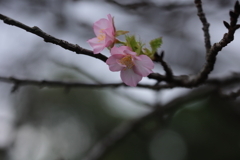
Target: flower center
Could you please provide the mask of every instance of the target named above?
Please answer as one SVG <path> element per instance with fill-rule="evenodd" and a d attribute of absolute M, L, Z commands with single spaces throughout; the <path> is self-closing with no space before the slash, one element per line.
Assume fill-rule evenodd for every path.
<path fill-rule="evenodd" d="M 101 29 L 100 32 L 100 34 L 96 37 L 100 40 L 97 42 L 100 42 L 104 40 L 105 40 L 106 34 L 105 36 L 105 32 L 104 34 L 103 31 L 105 29 Z"/>
<path fill-rule="evenodd" d="M 127 70 L 128 69 L 131 69 L 134 65 L 133 61 L 132 60 L 132 56 L 130 55 L 128 55 L 124 57 L 120 60 L 119 61 L 122 65 L 126 65 Z"/>

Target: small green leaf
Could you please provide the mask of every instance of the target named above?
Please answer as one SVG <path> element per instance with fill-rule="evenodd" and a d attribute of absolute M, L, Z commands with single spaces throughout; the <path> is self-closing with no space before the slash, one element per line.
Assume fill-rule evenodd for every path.
<path fill-rule="evenodd" d="M 150 45 L 152 50 L 152 54 L 154 54 L 161 45 L 162 43 L 162 38 L 160 37 L 161 38 L 153 39 L 154 40 L 150 41 Z"/>
<path fill-rule="evenodd" d="M 125 37 L 127 42 L 127 46 L 129 47 L 134 51 L 138 49 L 138 44 L 136 40 L 134 35 L 130 36 L 126 35 Z"/>
<path fill-rule="evenodd" d="M 128 31 L 119 30 L 115 32 L 115 37 L 129 33 L 129 31 Z"/>

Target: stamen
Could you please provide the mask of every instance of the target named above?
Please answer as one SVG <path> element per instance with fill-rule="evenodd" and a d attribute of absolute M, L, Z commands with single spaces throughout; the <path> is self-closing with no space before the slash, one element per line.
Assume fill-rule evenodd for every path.
<path fill-rule="evenodd" d="M 100 42 L 104 40 L 105 40 L 106 35 L 105 34 L 104 32 L 103 34 L 103 30 L 102 28 L 99 32 L 101 33 L 96 37 L 100 40 L 97 42 Z"/>
<path fill-rule="evenodd" d="M 126 67 L 127 69 L 131 69 L 134 65 L 133 61 L 132 60 L 132 56 L 130 55 L 128 55 L 124 57 L 120 60 L 118 61 L 122 64 L 127 66 Z"/>
<path fill-rule="evenodd" d="M 104 40 L 106 36 L 105 34 L 101 34 L 96 37 L 100 40 L 97 42 L 100 42 Z"/>

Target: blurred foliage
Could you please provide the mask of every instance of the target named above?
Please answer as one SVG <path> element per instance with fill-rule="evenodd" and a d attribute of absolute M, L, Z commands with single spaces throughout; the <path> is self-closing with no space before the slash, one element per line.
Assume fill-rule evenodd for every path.
<path fill-rule="evenodd" d="M 142 160 L 159 159 L 163 158 L 167 160 L 196 160 L 209 159 L 213 160 L 226 159 L 240 159 L 240 118 L 235 111 L 233 103 L 223 100 L 216 96 L 212 95 L 206 95 L 205 98 L 192 101 L 191 99 L 181 106 L 179 111 L 177 111 L 170 121 L 167 126 L 157 117 L 153 117 L 146 122 L 138 129 L 132 133 L 111 152 L 104 160 L 117 159 L 137 159 Z M 152 149 L 157 151 L 159 155 L 157 158 L 150 154 Z M 158 143 L 165 144 L 162 146 Z M 182 148 L 178 148 L 179 145 Z M 184 152 L 182 153 L 176 153 L 178 152 Z"/>
<path fill-rule="evenodd" d="M 194 160 L 207 159 L 215 160 L 224 159 L 240 159 L 240 124 L 240 119 L 239 114 L 234 108 L 233 103 L 225 101 L 216 96 L 212 96 L 204 100 L 189 104 L 175 115 L 170 126 L 170 128 L 179 133 L 187 144 L 188 150 L 188 154 L 187 159 L 196 159 Z"/>

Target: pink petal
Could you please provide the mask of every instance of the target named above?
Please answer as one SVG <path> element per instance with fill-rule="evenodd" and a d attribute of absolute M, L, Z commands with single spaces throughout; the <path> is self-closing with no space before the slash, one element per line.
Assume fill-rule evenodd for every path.
<path fill-rule="evenodd" d="M 120 64 L 120 63 L 117 62 L 122 58 L 123 58 L 123 55 L 114 55 L 112 56 L 111 56 L 107 59 L 106 64 L 109 65 L 109 69 L 114 72 L 117 71 L 118 71 L 122 70 L 125 66 Z"/>
<path fill-rule="evenodd" d="M 144 55 L 141 55 L 137 57 L 134 62 L 135 66 L 133 68 L 134 72 L 141 76 L 145 77 L 149 75 L 149 74 L 153 72 L 152 70 L 154 67 L 154 65 L 152 61 L 148 56 Z"/>
<path fill-rule="evenodd" d="M 114 55 L 109 57 L 110 60 L 107 60 L 106 64 L 107 63 L 108 64 L 119 63 L 120 65 L 119 60 L 121 59 L 125 56 L 124 55 L 118 54 Z M 110 59 L 110 58 L 111 58 L 112 59 Z M 123 66 L 124 66 L 124 65 L 123 64 Z"/>
<path fill-rule="evenodd" d="M 113 32 L 115 33 L 114 23 L 113 18 L 109 13 L 107 16 L 110 24 L 111 26 L 112 29 L 113 27 Z"/>
<path fill-rule="evenodd" d="M 113 24 L 113 19 L 111 15 L 109 14 L 107 15 L 109 22 Z"/>
<path fill-rule="evenodd" d="M 115 46 L 111 49 L 110 53 L 111 51 L 111 55 L 119 54 L 126 55 L 128 54 L 124 53 L 125 50 L 131 50 L 129 47 L 125 46 L 115 47 Z"/>
<path fill-rule="evenodd" d="M 95 38 L 90 39 L 87 41 L 93 49 L 94 54 L 97 54 L 101 52 L 105 47 L 105 43 L 103 43 L 99 42 L 99 39 L 95 37 Z"/>
<path fill-rule="evenodd" d="M 124 53 L 127 55 L 129 55 L 136 56 L 136 52 L 133 52 L 129 46 L 125 51 L 124 49 Z"/>
<path fill-rule="evenodd" d="M 98 36 L 100 33 L 101 35 L 100 30 L 109 28 L 110 27 L 112 26 L 110 24 L 109 26 L 109 21 L 106 19 L 103 18 L 94 23 L 93 27 L 95 35 Z"/>
<path fill-rule="evenodd" d="M 124 55 L 121 49 L 118 48 L 114 46 L 113 49 L 112 47 L 110 51 L 111 55 L 116 55 L 120 54 Z"/>
<path fill-rule="evenodd" d="M 106 28 L 108 29 L 104 29 L 103 32 L 104 33 L 108 36 L 114 38 L 115 36 L 114 37 L 114 32 L 113 28 Z"/>
<path fill-rule="evenodd" d="M 142 78 L 143 77 L 137 74 L 131 69 L 124 69 L 122 70 L 121 71 L 121 78 L 123 82 L 127 85 L 134 87 L 136 86 L 139 81 L 141 81 Z"/>
<path fill-rule="evenodd" d="M 104 32 L 106 36 L 105 39 L 105 47 L 108 47 L 114 42 L 115 38 L 113 32 L 113 30 L 109 28 L 110 29 L 106 29 L 102 32 Z"/>

